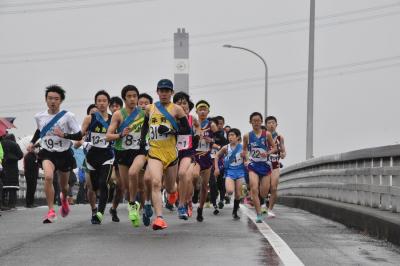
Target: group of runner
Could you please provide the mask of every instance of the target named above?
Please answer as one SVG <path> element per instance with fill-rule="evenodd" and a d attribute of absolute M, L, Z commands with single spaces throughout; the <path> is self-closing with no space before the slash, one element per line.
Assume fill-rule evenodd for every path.
<path fill-rule="evenodd" d="M 91 209 L 91 224 L 101 224 L 110 193 L 109 185 L 113 179 L 116 184 L 111 207 L 109 211 L 114 222 L 119 222 L 117 211 L 119 202 L 125 197 L 128 201 L 128 218 L 134 227 L 140 226 L 141 220 L 146 227 L 151 224 L 154 230 L 164 229 L 168 226 L 163 216 L 162 189 L 166 191 L 168 205 L 176 204 L 179 218 L 185 220 L 192 216 L 193 204 L 199 195 L 196 219 L 200 222 L 204 221 L 203 210 L 210 189 L 215 215 L 223 206 L 222 198 L 226 195 L 234 195 L 232 218 L 239 219 L 238 211 L 241 198 L 243 181 L 248 184 L 258 223 L 263 221 L 260 199 L 265 199 L 269 195 L 267 217 L 276 217 L 272 210 L 276 199 L 276 193 L 279 177 L 280 159 L 285 158 L 286 154 L 283 137 L 276 132 L 277 120 L 274 116 L 267 116 L 263 127 L 263 116 L 255 111 L 250 116 L 252 131 L 243 135 L 243 145 L 241 131 L 235 128 L 225 131 L 223 117 L 209 118 L 210 104 L 203 99 L 194 104 L 187 93 L 181 92 L 174 93 L 173 83 L 167 79 L 161 79 L 157 85 L 158 102 L 154 102 L 150 95 L 142 93 L 133 85 L 126 85 L 121 92 L 121 97 L 112 97 L 104 90 L 98 91 L 94 97 L 94 103 L 87 109 L 87 114 L 80 127 L 73 113 L 61 109 L 61 105 L 65 98 L 65 92 L 59 85 L 53 85 L 46 88 L 45 97 L 48 109 L 35 115 L 37 129 L 28 147 L 28 151 L 32 151 L 36 142 L 40 140 L 41 149 L 38 156 L 44 175 L 45 182 L 44 186 L 48 207 L 43 223 L 52 223 L 58 218 L 54 208 L 54 196 L 53 177 L 56 170 L 60 179 L 61 217 L 68 216 L 70 209 L 67 198 L 69 172 L 76 167 L 72 146 L 78 147 L 82 144 L 86 155 L 84 166 L 87 173 L 87 194 Z M 217 207 L 216 199 L 219 190 L 220 201 Z M 190 114 L 194 107 L 197 117 Z"/>

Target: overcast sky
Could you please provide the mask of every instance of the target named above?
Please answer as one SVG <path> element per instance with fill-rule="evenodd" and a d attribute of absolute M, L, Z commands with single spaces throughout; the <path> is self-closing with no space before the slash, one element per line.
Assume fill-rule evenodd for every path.
<path fill-rule="evenodd" d="M 306 111 L 309 0 L 276 1 L 268 0 L 246 1 L 224 0 L 213 1 L 163 0 L 124 1 L 120 0 L 66 0 L 62 1 L 36 0 L 0 0 L 0 116 L 17 116 L 15 134 L 20 137 L 32 134 L 35 129 L 34 114 L 45 109 L 44 88 L 50 84 L 59 84 L 66 89 L 68 95 L 62 107 L 75 113 L 80 122 L 96 91 L 104 89 L 117 96 L 125 84 L 134 84 L 142 91 L 155 95 L 156 82 L 162 78 L 173 78 L 173 34 L 179 26 L 186 28 L 190 35 L 190 94 L 194 100 L 205 99 L 211 103 L 211 115 L 224 115 L 228 124 L 244 131 L 249 131 L 248 117 L 252 111 L 264 111 L 264 68 L 260 60 L 253 55 L 242 50 L 221 48 L 227 43 L 252 49 L 265 57 L 269 68 L 269 113 L 278 117 L 279 130 L 286 138 L 288 156 L 283 164 L 287 165 L 305 160 Z M 322 0 L 316 2 L 315 65 L 315 99 L 314 156 L 318 156 L 348 151 L 361 148 L 393 144 L 400 141 L 398 118 L 400 50 L 399 26 L 400 22 L 400 1 L 378 0 Z"/>

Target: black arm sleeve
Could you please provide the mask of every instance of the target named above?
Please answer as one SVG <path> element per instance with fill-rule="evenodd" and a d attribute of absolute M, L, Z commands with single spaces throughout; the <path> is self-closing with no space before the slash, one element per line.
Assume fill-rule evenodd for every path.
<path fill-rule="evenodd" d="M 149 128 L 149 117 L 147 116 L 146 115 L 141 129 L 141 138 L 140 136 L 141 142 L 141 146 L 145 146 L 146 144 L 146 136 L 148 132 Z"/>
<path fill-rule="evenodd" d="M 190 128 L 190 126 L 188 120 L 186 116 L 185 116 L 181 118 L 179 118 L 179 123 L 180 127 L 179 128 L 179 132 L 177 132 L 181 135 L 187 135 L 191 133 Z"/>
<path fill-rule="evenodd" d="M 34 135 L 31 140 L 30 142 L 34 144 L 34 143 L 38 142 L 37 141 L 40 137 L 40 131 L 41 130 L 37 129 L 34 134 Z"/>
<path fill-rule="evenodd" d="M 65 133 L 64 136 L 65 139 L 73 140 L 77 141 L 82 139 L 83 136 L 81 131 L 79 131 L 79 132 L 71 134 Z"/>

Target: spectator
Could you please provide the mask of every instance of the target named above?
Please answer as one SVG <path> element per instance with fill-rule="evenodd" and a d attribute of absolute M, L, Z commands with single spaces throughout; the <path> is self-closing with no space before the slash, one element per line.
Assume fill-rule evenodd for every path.
<path fill-rule="evenodd" d="M 39 177 L 39 166 L 37 160 L 37 154 L 34 152 L 28 152 L 24 157 L 24 173 L 26 181 L 26 207 L 28 208 L 32 208 L 37 206 L 34 204 L 34 198 L 36 190 L 38 175 Z"/>
<path fill-rule="evenodd" d="M 1 142 L 4 152 L 3 169 L 2 173 L 3 189 L 3 206 L 10 208 L 15 208 L 16 203 L 17 199 L 17 190 L 19 190 L 19 176 L 18 161 L 23 158 L 23 154 L 19 146 L 16 141 L 14 134 L 8 134 L 2 138 Z"/>
<path fill-rule="evenodd" d="M 2 167 L 2 163 L 4 155 L 3 149 L 0 141 L 0 210 L 3 210 L 2 205 L 3 189 L 3 185 L 1 176 L 3 168 Z M 0 215 L 1 217 L 1 213 Z"/>

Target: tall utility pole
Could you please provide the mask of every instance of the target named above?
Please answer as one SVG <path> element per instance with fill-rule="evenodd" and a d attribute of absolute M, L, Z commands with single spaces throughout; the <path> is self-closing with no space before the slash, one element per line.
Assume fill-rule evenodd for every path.
<path fill-rule="evenodd" d="M 315 22 L 315 0 L 310 0 L 310 14 L 309 37 L 309 54 L 308 75 L 308 79 L 307 102 L 307 122 L 306 145 L 306 159 L 310 159 L 313 158 L 313 123 L 314 115 L 313 117 L 314 97 L 314 44 Z"/>
<path fill-rule="evenodd" d="M 185 92 L 189 94 L 189 34 L 185 30 L 185 28 L 178 28 L 177 32 L 174 35 L 174 91 L 181 91 Z"/>

